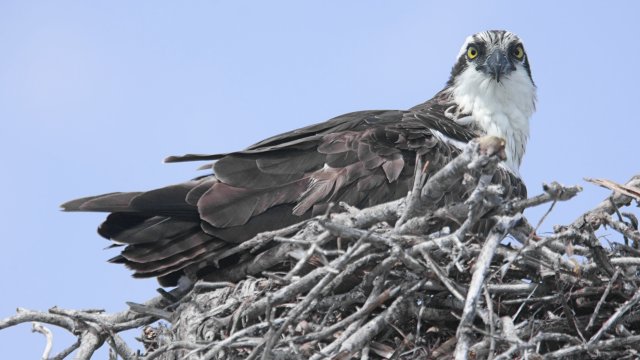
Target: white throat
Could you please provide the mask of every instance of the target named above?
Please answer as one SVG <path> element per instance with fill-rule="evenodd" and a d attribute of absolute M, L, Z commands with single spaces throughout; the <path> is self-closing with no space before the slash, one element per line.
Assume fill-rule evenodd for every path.
<path fill-rule="evenodd" d="M 535 109 L 536 89 L 525 69 L 519 65 L 517 70 L 502 79 L 499 83 L 470 66 L 461 73 L 456 79 L 451 90 L 455 102 L 459 107 L 459 114 L 471 114 L 472 122 L 488 135 L 503 137 L 506 141 L 507 166 L 514 174 L 519 174 L 519 169 L 525 150 L 529 134 L 529 120 Z"/>

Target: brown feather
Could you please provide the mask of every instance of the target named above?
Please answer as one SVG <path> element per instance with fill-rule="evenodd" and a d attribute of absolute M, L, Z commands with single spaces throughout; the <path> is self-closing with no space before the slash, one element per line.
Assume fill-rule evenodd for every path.
<path fill-rule="evenodd" d="M 284 184 L 278 187 L 263 189 L 253 189 L 239 188 L 227 185 L 223 183 L 216 183 L 204 194 L 198 202 L 198 207 L 201 219 L 216 227 L 226 227 L 242 225 L 246 223 L 251 217 L 262 213 L 269 208 L 277 205 L 295 202 L 299 196 L 306 187 L 309 181 L 308 179 L 304 178 L 295 182 Z"/>
<path fill-rule="evenodd" d="M 177 238 L 165 238 L 158 242 L 135 245 L 127 246 L 121 253 L 123 257 L 132 262 L 144 263 L 161 260 L 185 252 L 206 242 L 213 241 L 213 237 L 197 229 L 189 233 Z M 217 241 L 221 246 L 226 243 L 222 241 Z"/>

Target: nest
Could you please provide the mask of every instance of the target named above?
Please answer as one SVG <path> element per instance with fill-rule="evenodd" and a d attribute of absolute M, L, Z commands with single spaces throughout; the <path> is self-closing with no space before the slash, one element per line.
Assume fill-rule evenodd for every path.
<path fill-rule="evenodd" d="M 592 181 L 614 190 L 612 196 L 568 226 L 556 226 L 553 234 L 540 236 L 520 213 L 527 207 L 548 204 L 550 212 L 556 202 L 569 200 L 581 190 L 579 186 L 565 187 L 555 183 L 544 186 L 544 193 L 530 199 L 505 201 L 487 180 L 492 173 L 492 161 L 473 152 L 462 168 L 479 170 L 470 172 L 475 189 L 465 203 L 430 210 L 420 203 L 420 191 L 414 191 L 407 199 L 362 210 L 342 204 L 338 211 L 296 226 L 259 237 L 253 247 L 260 276 L 251 277 L 236 283 L 197 283 L 176 310 L 173 327 L 149 358 L 238 359 L 509 359 L 514 358 L 551 359 L 587 357 L 609 359 L 638 358 L 640 320 L 638 274 L 640 234 L 634 216 L 617 210 L 638 198 L 639 177 L 635 177 L 625 186 L 597 179 Z M 604 249 L 595 231 L 606 225 L 621 234 L 620 242 Z M 188 351 L 164 352 L 175 347 L 175 339 L 195 339 Z M 260 256 L 272 259 L 277 253 L 281 256 L 277 266 L 260 267 Z M 445 169 L 438 182 L 461 181 Z M 417 176 L 415 189 L 429 189 L 430 184 Z M 422 214 L 417 217 L 404 216 L 411 212 Z M 278 244 L 264 249 L 264 243 Z"/>
<path fill-rule="evenodd" d="M 578 186 L 567 187 L 554 183 L 543 187 L 544 193 L 528 199 L 504 199 L 501 190 L 490 182 L 500 158 L 499 152 L 488 151 L 482 142 L 472 142 L 458 158 L 427 180 L 423 174 L 416 174 L 415 186 L 406 199 L 359 210 L 341 203 L 324 215 L 293 226 L 257 236 L 231 250 L 252 259 L 228 270 L 244 280 L 187 283 L 144 304 L 130 304 L 130 310 L 115 314 L 52 309 L 47 314 L 24 310 L 0 323 L 0 329 L 20 322 L 38 320 L 67 328 L 78 336 L 76 358 L 87 358 L 105 341 L 123 359 L 507 359 L 638 358 L 640 347 L 640 282 L 636 265 L 640 264 L 640 234 L 635 216 L 619 210 L 640 200 L 640 175 L 623 185 L 604 180 L 589 180 L 614 191 L 611 196 L 567 226 L 556 226 L 552 234 L 540 235 L 521 213 L 526 207 L 547 206 L 550 212 L 558 201 L 568 201 L 581 190 Z M 424 196 L 437 196 L 443 185 L 462 182 L 470 184 L 472 191 L 464 203 L 432 208 Z M 145 325 L 141 339 L 146 354 L 133 352 L 121 339 L 118 332 Z M 620 237 L 605 248 L 598 237 L 598 230 L 607 226 Z M 153 324 L 159 319 L 168 320 L 169 326 Z"/>

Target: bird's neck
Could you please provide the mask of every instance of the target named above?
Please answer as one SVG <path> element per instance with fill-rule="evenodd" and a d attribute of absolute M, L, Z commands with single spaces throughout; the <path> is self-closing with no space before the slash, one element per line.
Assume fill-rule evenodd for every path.
<path fill-rule="evenodd" d="M 450 91 L 450 95 L 458 107 L 458 114 L 471 114 L 466 119 L 467 123 L 472 122 L 483 134 L 503 137 L 506 141 L 506 149 L 507 157 L 506 164 L 512 172 L 519 175 L 519 168 L 524 155 L 529 134 L 529 120 L 535 109 L 535 85 L 527 78 L 516 76 L 503 80 L 499 83 L 477 73 L 463 73 L 456 81 Z"/>

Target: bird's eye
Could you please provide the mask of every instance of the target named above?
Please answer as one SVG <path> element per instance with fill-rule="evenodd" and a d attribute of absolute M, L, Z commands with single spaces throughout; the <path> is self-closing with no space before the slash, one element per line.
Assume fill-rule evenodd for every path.
<path fill-rule="evenodd" d="M 467 51 L 467 57 L 472 60 L 478 56 L 478 51 L 476 47 L 472 46 L 470 46 Z"/>
<path fill-rule="evenodd" d="M 522 46 L 518 46 L 514 49 L 513 53 L 516 58 L 520 60 L 523 59 L 524 55 L 524 51 Z"/>

